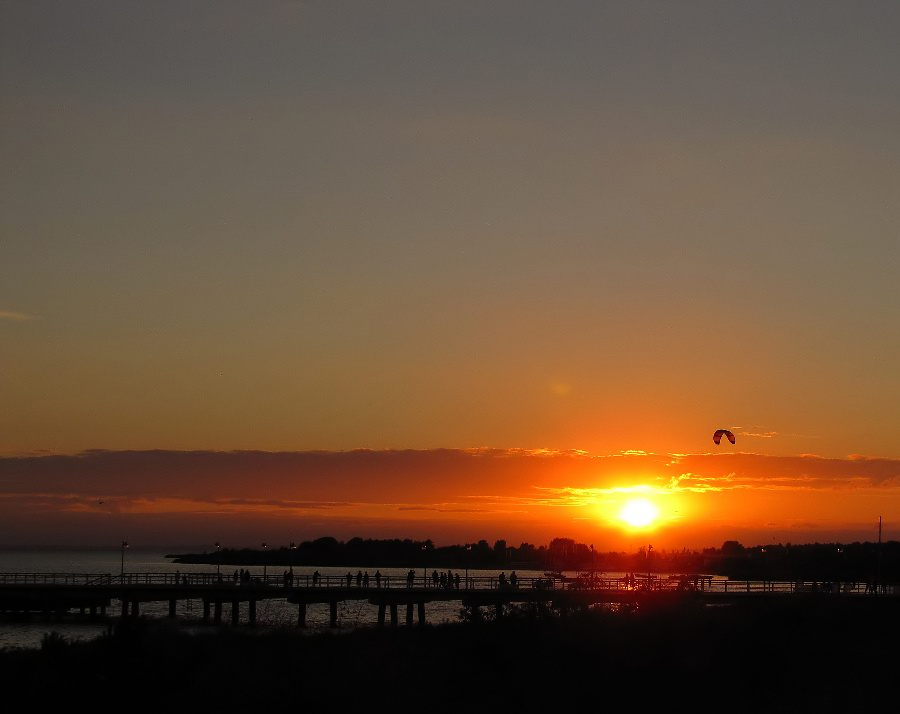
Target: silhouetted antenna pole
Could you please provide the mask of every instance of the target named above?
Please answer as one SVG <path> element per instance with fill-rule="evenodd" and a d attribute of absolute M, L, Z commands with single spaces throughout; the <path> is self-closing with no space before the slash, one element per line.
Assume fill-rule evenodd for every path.
<path fill-rule="evenodd" d="M 876 566 L 876 593 L 878 593 L 881 583 L 882 557 L 882 516 L 879 516 L 878 537 L 876 559 L 877 557 Z"/>

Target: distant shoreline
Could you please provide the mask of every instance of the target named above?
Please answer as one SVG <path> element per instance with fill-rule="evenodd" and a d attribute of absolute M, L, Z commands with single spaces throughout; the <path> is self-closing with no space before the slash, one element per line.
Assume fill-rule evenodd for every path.
<path fill-rule="evenodd" d="M 353 541 L 345 543 L 330 538 L 277 549 L 229 549 L 200 553 L 171 553 L 164 556 L 176 563 L 223 566 L 419 568 L 434 569 L 529 570 L 549 572 L 662 572 L 694 575 L 713 573 L 737 579 L 762 580 L 837 580 L 847 582 L 900 583 L 900 541 L 877 542 L 789 544 L 746 547 L 735 541 L 700 552 L 641 551 L 637 553 L 595 552 L 586 544 L 566 543 L 567 550 L 505 548 L 499 552 L 486 546 L 474 550 L 464 546 L 432 547 L 416 542 L 402 541 Z"/>

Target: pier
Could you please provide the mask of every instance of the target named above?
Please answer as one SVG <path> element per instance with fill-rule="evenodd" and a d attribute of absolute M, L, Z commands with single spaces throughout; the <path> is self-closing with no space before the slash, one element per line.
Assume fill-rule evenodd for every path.
<path fill-rule="evenodd" d="M 806 599 L 836 598 L 861 602 L 871 598 L 888 598 L 900 603 L 900 588 L 852 582 L 756 581 L 689 575 L 642 578 L 607 578 L 596 576 L 571 578 L 523 577 L 512 583 L 501 577 L 469 577 L 442 587 L 427 576 L 369 578 L 364 585 L 349 577 L 303 575 L 254 577 L 241 581 L 215 573 L 173 574 L 169 573 L 80 574 L 62 573 L 0 573 L 0 612 L 10 617 L 35 614 L 52 619 L 75 613 L 89 618 L 139 617 L 143 603 L 168 603 L 168 616 L 175 619 L 179 600 L 202 602 L 202 623 L 225 625 L 224 611 L 229 607 L 231 626 L 240 625 L 241 604 L 246 604 L 247 625 L 255 627 L 258 602 L 275 598 L 297 606 L 296 626 L 305 628 L 308 605 L 328 604 L 331 627 L 337 627 L 339 603 L 349 601 L 365 601 L 378 609 L 378 626 L 399 626 L 401 610 L 407 625 L 424 624 L 428 603 L 454 601 L 470 611 L 476 622 L 487 608 L 501 618 L 511 605 L 541 606 L 563 612 L 603 605 L 643 605 L 692 599 L 706 603 L 737 603 L 781 598 Z"/>

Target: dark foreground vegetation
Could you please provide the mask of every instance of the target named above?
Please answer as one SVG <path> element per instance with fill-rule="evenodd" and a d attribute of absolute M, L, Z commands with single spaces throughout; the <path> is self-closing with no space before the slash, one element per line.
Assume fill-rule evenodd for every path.
<path fill-rule="evenodd" d="M 0 651 L 0 680 L 8 692 L 27 692 L 36 704 L 70 706 L 76 702 L 93 710 L 185 711 L 191 708 L 225 711 L 277 709 L 307 711 L 542 712 L 564 710 L 648 712 L 652 711 L 747 712 L 879 712 L 900 710 L 896 665 L 900 628 L 897 597 L 783 599 L 749 605 L 710 607 L 691 602 L 630 612 L 595 610 L 561 616 L 515 609 L 500 620 L 307 634 L 295 629 L 261 632 L 228 629 L 192 635 L 160 622 L 134 621 L 93 642 L 69 642 L 50 634 L 39 651 Z"/>
<path fill-rule="evenodd" d="M 700 551 L 670 551 L 643 547 L 634 553 L 595 551 L 593 547 L 567 538 L 555 538 L 546 547 L 522 543 L 517 548 L 500 539 L 492 545 L 483 540 L 470 544 L 437 547 L 429 540 L 379 540 L 356 538 L 345 541 L 324 537 L 315 540 L 268 549 L 221 549 L 209 553 L 169 555 L 176 562 L 238 566 L 307 567 L 320 566 L 353 567 L 448 568 L 639 572 L 646 571 L 693 574 L 716 574 L 738 579 L 763 580 L 833 580 L 860 582 L 900 583 L 900 541 L 874 542 L 792 544 L 775 544 L 747 547 L 736 541 L 726 541 L 721 548 L 707 548 Z"/>

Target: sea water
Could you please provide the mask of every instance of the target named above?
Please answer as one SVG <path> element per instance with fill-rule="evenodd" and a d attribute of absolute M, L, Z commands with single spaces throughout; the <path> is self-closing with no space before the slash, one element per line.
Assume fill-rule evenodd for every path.
<path fill-rule="evenodd" d="M 124 552 L 117 550 L 0 550 L 0 573 L 104 574 L 116 577 L 122 573 L 201 574 L 217 574 L 216 565 L 176 563 L 159 551 L 130 549 Z M 76 611 L 61 618 L 49 618 L 36 612 L 25 619 L 0 615 L 0 649 L 12 648 L 39 649 L 45 638 L 52 635 L 60 636 L 69 641 L 95 639 L 109 632 L 117 611 L 117 601 L 113 600 L 104 620 L 92 620 Z M 259 600 L 256 607 L 256 629 L 290 628 L 300 634 L 332 629 L 329 605 L 325 603 L 308 604 L 305 628 L 297 628 L 298 606 L 278 598 Z M 338 630 L 350 630 L 360 627 L 377 626 L 378 608 L 363 600 L 339 601 L 336 624 Z M 428 602 L 425 609 L 425 624 L 439 624 L 461 622 L 461 603 L 453 600 Z M 177 600 L 175 614 L 177 622 L 187 628 L 210 628 L 203 624 L 203 602 L 199 600 Z M 375 570 L 355 567 L 303 567 L 292 567 L 296 583 L 317 570 L 324 577 L 343 577 L 349 570 L 355 576 L 358 570 L 368 571 L 371 579 Z M 140 617 L 157 619 L 169 618 L 168 601 L 141 603 Z M 383 577 L 405 582 L 408 568 L 380 568 Z M 498 577 L 499 570 L 456 570 L 461 577 Z M 246 603 L 241 603 L 238 627 L 246 627 L 249 617 Z M 240 565 L 221 566 L 221 576 L 227 580 Z M 525 578 L 543 577 L 543 571 L 521 570 L 518 575 Z M 263 576 L 263 566 L 250 568 L 252 576 Z M 284 569 L 281 565 L 268 568 L 269 576 Z M 226 613 L 222 623 L 230 623 L 230 613 Z M 415 573 L 419 578 L 425 571 L 420 567 Z"/>

